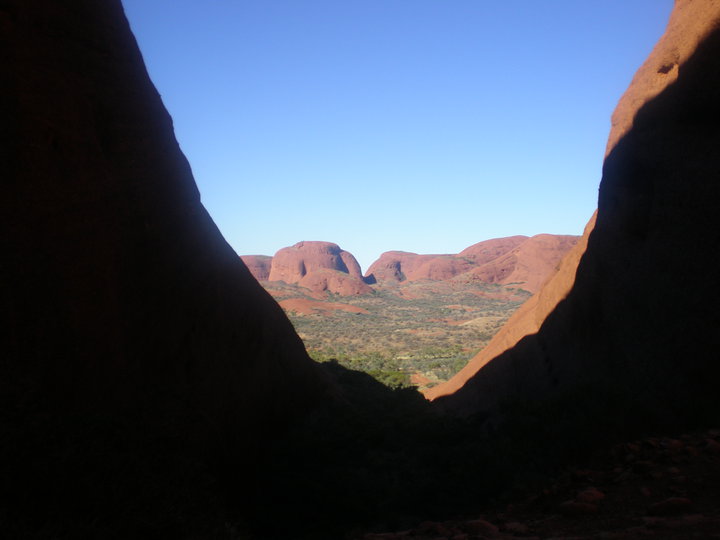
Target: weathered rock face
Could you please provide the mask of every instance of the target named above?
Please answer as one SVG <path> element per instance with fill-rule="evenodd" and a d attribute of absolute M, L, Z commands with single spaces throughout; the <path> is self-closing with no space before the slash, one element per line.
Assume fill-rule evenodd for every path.
<path fill-rule="evenodd" d="M 319 269 L 306 275 L 297 283 L 302 287 L 304 287 L 314 292 L 328 292 L 344 296 L 350 296 L 373 293 L 373 290 L 363 280 L 340 271 L 328 269 Z"/>
<path fill-rule="evenodd" d="M 456 255 L 448 256 L 439 256 L 426 262 L 409 276 L 409 281 L 428 280 L 446 280 L 456 278 L 463 281 L 477 279 L 484 282 L 505 284 L 513 282 L 512 278 L 527 290 L 533 290 L 524 286 L 529 276 L 537 274 L 547 276 L 548 272 L 554 264 L 550 261 L 562 256 L 567 250 L 559 240 L 556 246 L 558 253 L 551 253 L 552 249 L 549 245 L 553 243 L 554 235 L 539 235 L 530 239 L 524 235 L 486 240 L 475 244 Z M 532 245 L 538 237 L 546 238 L 547 249 L 533 259 L 527 252 L 537 252 L 537 249 L 532 249 Z M 530 249 L 520 251 L 526 244 Z M 538 262 L 536 269 L 532 266 Z"/>
<path fill-rule="evenodd" d="M 716 180 L 720 175 L 720 71 L 718 61 L 720 57 L 720 4 L 709 0 L 677 1 L 666 32 L 632 82 L 616 111 L 600 188 L 597 221 L 578 246 L 588 243 L 567 298 L 552 309 L 537 333 L 521 339 L 516 346 L 490 361 L 453 394 L 439 401 L 448 409 L 494 415 L 501 403 L 519 399 L 554 399 L 586 388 L 605 399 L 626 404 L 624 423 L 630 424 L 648 421 L 664 427 L 716 420 L 720 406 L 715 386 L 720 370 L 716 357 L 720 346 L 717 277 L 718 248 L 720 244 L 720 216 L 713 207 L 720 193 Z M 568 287 L 572 264 L 564 269 L 565 283 L 549 282 L 552 292 L 537 296 L 539 314 Z M 591 395 L 576 402 L 578 408 L 590 406 Z"/>
<path fill-rule="evenodd" d="M 372 282 L 431 281 L 443 281 L 453 279 L 464 281 L 478 280 L 483 282 L 505 284 L 515 283 L 520 287 L 534 293 L 555 269 L 561 259 L 577 243 L 578 237 L 542 234 L 529 238 L 525 236 L 515 236 L 488 240 L 472 245 L 456 255 L 421 255 L 396 251 L 386 252 L 369 268 L 366 279 Z"/>
<path fill-rule="evenodd" d="M 496 259 L 521 245 L 528 240 L 528 236 L 518 235 L 515 236 L 493 239 L 480 242 L 468 247 L 457 255 L 471 260 L 477 265 L 481 265 Z"/>
<path fill-rule="evenodd" d="M 336 244 L 328 242 L 314 241 L 304 241 L 280 250 L 274 255 L 268 279 L 272 281 L 283 281 L 289 284 L 297 283 L 315 292 L 327 291 L 342 295 L 349 295 L 371 293 L 372 289 L 364 282 L 359 264 L 351 253 L 343 250 Z"/>
<path fill-rule="evenodd" d="M 428 260 L 412 271 L 408 273 L 407 281 L 420 281 L 424 280 L 435 281 L 445 281 L 459 274 L 462 274 L 475 267 L 472 261 L 453 255 L 441 255 Z"/>
<path fill-rule="evenodd" d="M 440 256 L 441 255 L 421 255 L 414 253 L 399 251 L 390 251 L 382 253 L 380 257 L 369 267 L 366 273 L 366 279 L 370 282 L 398 282 L 407 280 L 408 276 L 412 276 L 420 266 L 426 262 Z"/>
<path fill-rule="evenodd" d="M 68 460 L 97 437 L 122 440 L 126 449 L 149 433 L 193 442 L 208 451 L 216 445 L 252 452 L 275 427 L 322 397 L 327 387 L 281 309 L 258 284 L 220 234 L 202 205 L 189 167 L 174 138 L 172 122 L 146 72 L 119 0 L 58 2 L 51 0 L 6 0 L 0 6 L 0 46 L 4 77 L 0 92 L 2 118 L 0 163 L 5 191 L 2 206 L 3 235 L 2 302 L 6 322 L 2 325 L 3 361 L 0 367 L 3 433 L 26 430 L 6 452 L 32 450 L 48 476 L 43 485 L 44 494 L 61 470 L 52 468 L 55 458 Z M 25 472 L 7 485 L 19 505 L 35 478 Z M 3 456 L 2 478 L 17 456 Z"/>
<path fill-rule="evenodd" d="M 272 257 L 264 255 L 243 255 L 241 258 L 243 262 L 258 282 L 259 281 L 265 281 L 269 279 L 272 261 Z"/>
<path fill-rule="evenodd" d="M 445 280 L 464 273 L 477 266 L 490 261 L 507 253 L 527 240 L 527 236 L 515 236 L 482 241 L 467 248 L 457 255 L 445 254 L 446 255 L 419 254 L 397 251 L 384 252 L 369 268 L 366 274 L 367 278 L 379 282 L 389 282 L 431 280 Z"/>
<path fill-rule="evenodd" d="M 451 394 L 459 389 L 487 363 L 516 344 L 525 336 L 536 333 L 547 316 L 568 293 L 572 286 L 579 261 L 587 246 L 587 238 L 595 223 L 595 215 L 586 227 L 582 237 L 576 240 L 574 245 L 561 260 L 556 271 L 550 273 L 541 289 L 518 309 L 484 349 L 471 359 L 465 367 L 450 380 L 424 391 L 425 397 L 432 400 L 438 397 Z"/>
<path fill-rule="evenodd" d="M 537 292 L 547 279 L 554 274 L 562 258 L 577 244 L 579 236 L 540 234 L 527 239 L 516 247 L 470 270 L 457 279 L 476 279 L 487 283 L 510 284 L 516 284 L 523 289 L 533 293 Z"/>

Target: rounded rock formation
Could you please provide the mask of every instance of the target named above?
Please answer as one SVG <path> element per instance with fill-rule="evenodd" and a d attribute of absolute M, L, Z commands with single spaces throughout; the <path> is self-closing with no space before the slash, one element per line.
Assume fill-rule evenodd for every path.
<path fill-rule="evenodd" d="M 330 242 L 314 241 L 304 241 L 280 250 L 272 258 L 271 268 L 268 281 L 282 281 L 289 284 L 298 284 L 309 289 L 314 292 L 329 292 L 342 295 L 351 295 L 372 293 L 372 289 L 364 282 L 359 264 L 351 253 L 343 250 L 336 244 Z"/>
<path fill-rule="evenodd" d="M 405 281 L 415 274 L 416 270 L 424 263 L 439 256 L 440 255 L 420 255 L 415 253 L 399 251 L 389 251 L 384 253 L 367 269 L 366 278 L 369 282 L 400 282 Z"/>
<path fill-rule="evenodd" d="M 533 293 L 537 292 L 547 279 L 556 271 L 561 260 L 577 244 L 579 236 L 541 234 L 527 239 L 510 251 L 483 264 L 458 277 L 459 280 L 471 280 L 476 279 L 483 282 L 509 285 L 514 284 L 523 289 Z"/>

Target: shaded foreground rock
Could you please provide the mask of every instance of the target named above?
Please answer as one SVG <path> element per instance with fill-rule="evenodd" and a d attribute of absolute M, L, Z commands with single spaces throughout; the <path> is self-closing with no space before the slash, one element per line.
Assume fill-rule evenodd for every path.
<path fill-rule="evenodd" d="M 570 293 L 545 319 L 537 334 L 522 338 L 515 347 L 488 362 L 455 393 L 437 401 L 447 410 L 498 417 L 503 404 L 541 403 L 571 410 L 575 419 L 565 421 L 589 424 L 622 412 L 623 421 L 603 429 L 617 433 L 707 424 L 718 417 L 720 397 L 714 386 L 720 372 L 716 357 L 720 345 L 717 278 L 720 240 L 720 215 L 710 208 L 720 195 L 716 179 L 720 174 L 720 155 L 715 150 L 720 142 L 720 69 L 720 36 L 715 28 L 720 21 L 720 7 L 715 1 L 678 1 L 667 30 L 619 104 L 600 188 L 597 222 L 587 237 L 587 246 Z"/>
<path fill-rule="evenodd" d="M 616 447 L 607 460 L 564 475 L 521 504 L 481 513 L 476 508 L 533 472 L 529 463 L 564 459 L 619 433 L 716 419 L 714 346 L 715 315 L 714 264 L 707 264 L 720 228 L 708 203 L 714 199 L 717 173 L 718 44 L 711 36 L 691 59 L 681 42 L 677 82 L 637 115 L 634 126 L 608 157 L 598 220 L 574 290 L 533 339 L 524 340 L 506 364 L 489 363 L 490 376 L 473 381 L 446 403 L 448 410 L 479 413 L 476 421 L 510 419 L 494 438 L 481 438 L 477 425 L 432 415 L 429 404 L 411 391 L 392 392 L 370 378 L 328 363 L 322 367 L 346 390 L 341 405 L 304 414 L 315 402 L 327 401 L 328 386 L 304 353 L 286 318 L 224 241 L 201 206 L 190 172 L 174 140 L 171 123 L 148 79 L 118 2 L 13 1 L 0 4 L 1 53 L 9 80 L 0 86 L 2 169 L 8 179 L 2 215 L 5 227 L 2 300 L 11 320 L 2 326 L 4 354 L 0 370 L 0 513 L 6 537 L 112 537 L 243 538 L 243 523 L 261 538 L 340 538 L 352 526 L 417 522 L 429 518 L 419 533 L 461 538 L 486 536 L 595 534 L 585 519 L 618 516 L 617 508 L 641 508 L 631 519 L 620 519 L 611 533 L 622 539 L 638 532 L 678 535 L 717 527 L 718 433 L 639 440 Z M 682 31 L 718 21 L 716 2 L 677 2 Z M 691 500 L 693 514 L 649 516 L 652 506 L 672 498 Z M 562 516 L 557 509 L 564 501 L 597 505 L 597 514 Z M 340 254 L 337 267 L 317 269 L 358 279 L 350 259 Z M 446 521 L 461 506 L 470 520 Z M 675 252 L 702 253 L 703 259 L 676 257 Z M 687 223 L 700 227 L 697 237 L 687 238 Z"/>
<path fill-rule="evenodd" d="M 717 17 L 714 4 L 706 1 L 694 3 L 683 0 L 676 3 L 668 28 L 645 63 L 640 67 L 613 113 L 611 130 L 606 149 L 606 158 L 633 126 L 638 110 L 676 81 L 680 72 L 679 66 L 688 60 L 702 40 L 707 37 Z M 522 338 L 535 334 L 548 316 L 573 288 L 580 259 L 585 252 L 591 232 L 595 229 L 597 213 L 590 218 L 580 242 L 566 255 L 557 272 L 530 301 L 525 304 L 508 322 L 488 346 L 482 351 L 452 380 L 429 391 L 427 397 L 432 399 L 455 392 L 492 359 L 516 345 Z M 699 238 L 681 218 L 670 236 L 675 236 L 675 245 L 685 254 L 691 243 L 702 256 L 692 258 L 693 262 L 707 261 L 710 269 L 717 258 L 717 252 L 705 254 L 703 243 L 708 240 L 714 244 L 714 238 Z M 675 161 L 675 169 L 685 158 L 686 149 L 692 149 L 694 144 L 679 131 L 675 137 L 668 137 L 660 131 L 655 133 L 654 152 L 659 155 L 667 153 L 669 159 Z M 683 269 L 684 256 L 676 260 L 679 272 L 664 271 L 669 280 L 678 279 L 686 272 L 689 277 L 694 271 Z M 625 276 L 625 269 L 619 267 L 618 274 L 623 280 L 644 280 L 643 275 Z M 648 150 L 638 150 L 638 155 L 647 162 L 653 152 L 648 145 Z M 706 55 L 703 69 L 713 70 L 711 55 Z M 710 118 L 716 113 L 711 104 L 706 109 Z M 704 90 L 709 97 L 716 91 L 709 86 Z M 614 252 L 609 254 L 610 259 L 620 260 Z M 676 145 L 670 139 L 680 137 L 680 144 Z M 694 135 L 702 140 L 706 136 L 699 132 Z M 630 252 L 634 249 L 626 245 L 621 248 Z M 667 178 L 680 172 L 672 173 L 668 170 Z M 699 196 L 697 200 L 701 206 L 703 197 Z M 643 197 L 650 198 L 650 189 Z M 703 223 L 704 235 L 709 232 Z M 645 271 L 651 271 L 652 265 L 648 265 Z M 687 96 L 683 99 L 687 102 L 692 98 Z M 704 167 L 707 174 L 709 161 Z M 645 176 L 639 169 L 636 174 Z M 709 212 L 699 211 L 703 216 Z M 636 219 L 643 219 L 639 214 Z M 666 129 L 674 129 L 668 125 Z"/>
<path fill-rule="evenodd" d="M 451 380 L 424 391 L 425 397 L 432 400 L 445 395 L 451 394 L 459 389 L 485 365 L 499 355 L 517 344 L 523 337 L 537 332 L 546 317 L 568 293 L 572 286 L 578 263 L 587 246 L 587 238 L 595 223 L 595 215 L 586 227 L 583 235 L 561 260 L 556 271 L 547 278 L 541 290 L 524 303 L 511 317 L 492 339 L 489 344 L 469 361 Z"/>
<path fill-rule="evenodd" d="M 720 532 L 720 492 L 715 488 L 720 480 L 720 456 L 712 452 L 710 441 L 716 442 L 720 437 L 720 431 L 712 430 L 707 432 L 684 434 L 677 439 L 653 437 L 620 444 L 586 458 L 582 468 L 566 468 L 545 485 L 544 489 L 534 492 L 519 490 L 502 503 L 485 508 L 480 519 L 427 522 L 400 532 L 363 535 L 364 540 L 419 538 L 461 538 L 464 533 L 468 539 L 485 538 L 553 538 L 608 539 L 669 538 L 676 539 L 717 537 Z M 644 474 L 634 473 L 633 464 L 637 461 L 654 464 Z M 673 476 L 682 476 L 686 480 L 681 485 L 672 481 Z M 586 501 L 591 494 L 593 502 Z"/>
<path fill-rule="evenodd" d="M 141 521 L 148 528 L 170 532 L 184 512 L 212 523 L 222 506 L 211 502 L 207 467 L 218 466 L 231 455 L 236 463 L 253 458 L 280 427 L 324 397 L 328 389 L 285 316 L 222 237 L 203 207 L 188 164 L 174 138 L 172 123 L 148 77 L 119 0 L 96 1 L 8 0 L 0 5 L 0 48 L 5 76 L 0 91 L 2 119 L 0 163 L 6 191 L 2 200 L 3 244 L 2 303 L 5 314 L 0 380 L 2 451 L 0 468 L 4 529 L 11 537 L 14 523 L 52 537 L 64 530 L 82 530 L 94 537 L 109 537 L 106 527 L 123 536 Z"/>

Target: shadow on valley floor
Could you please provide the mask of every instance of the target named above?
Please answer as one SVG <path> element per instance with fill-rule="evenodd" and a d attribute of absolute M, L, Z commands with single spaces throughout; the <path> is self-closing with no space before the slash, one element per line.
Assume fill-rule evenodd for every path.
<path fill-rule="evenodd" d="M 140 532 L 153 537 L 238 539 L 338 539 L 360 537 L 364 532 L 407 529 L 427 520 L 474 518 L 488 508 L 526 496 L 562 470 L 637 434 L 637 426 L 620 423 L 627 408 L 637 406 L 598 388 L 581 388 L 550 401 L 506 403 L 501 426 L 491 427 L 485 418 L 457 418 L 445 416 L 413 389 L 390 389 L 366 375 L 329 362 L 321 365 L 342 390 L 343 398 L 312 412 L 287 430 L 282 427 L 268 428 L 263 441 L 245 440 L 241 434 L 232 439 L 188 440 L 182 429 L 187 422 L 203 422 L 189 410 L 175 410 L 166 418 L 181 418 L 177 423 L 148 421 L 141 412 L 56 418 L 50 414 L 17 416 L 4 408 L 0 470 L 4 512 L 0 518 L 6 538 L 132 538 Z M 647 424 L 642 431 L 667 435 L 666 427 Z"/>
<path fill-rule="evenodd" d="M 225 475 L 227 492 L 233 500 L 231 514 L 238 515 L 256 538 L 349 538 L 363 531 L 400 530 L 422 521 L 475 516 L 486 507 L 530 493 L 557 472 L 637 432 L 636 425 L 626 425 L 618 421 L 633 403 L 623 402 L 623 396 L 600 388 L 580 388 L 547 402 L 518 401 L 504 404 L 501 427 L 492 428 L 484 418 L 455 418 L 442 415 L 414 389 L 389 389 L 364 373 L 351 371 L 331 361 L 323 365 L 344 391 L 346 398 L 330 407 L 318 409 L 273 446 L 260 462 L 237 471 L 238 477 Z M 646 432 L 653 433 L 653 425 L 647 424 Z"/>

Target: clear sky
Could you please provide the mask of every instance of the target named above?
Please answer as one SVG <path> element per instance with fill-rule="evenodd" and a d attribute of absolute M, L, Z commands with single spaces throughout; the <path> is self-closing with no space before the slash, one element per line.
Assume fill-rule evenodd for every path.
<path fill-rule="evenodd" d="M 331 240 L 356 256 L 364 270 L 384 251 L 399 250 L 426 253 L 455 253 L 480 240 L 517 234 L 579 234 L 595 208 L 603 155 L 614 106 L 665 27 L 673 0 L 361 0 L 122 0 L 150 74 L 174 120 L 176 136 L 191 165 L 205 206 L 238 254 L 269 254 L 302 240 Z"/>

